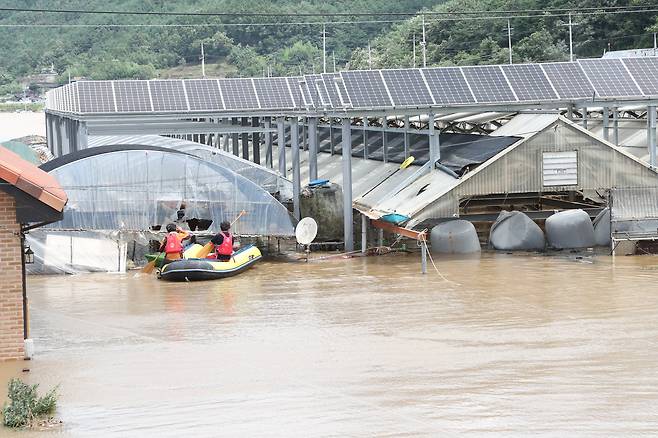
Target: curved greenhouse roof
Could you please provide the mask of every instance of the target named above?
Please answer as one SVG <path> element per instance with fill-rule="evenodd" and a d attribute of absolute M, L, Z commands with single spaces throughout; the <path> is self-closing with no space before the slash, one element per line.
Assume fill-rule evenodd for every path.
<path fill-rule="evenodd" d="M 219 165 L 247 178 L 272 194 L 278 193 L 279 200 L 292 200 L 292 181 L 283 177 L 279 173 L 265 167 L 236 156 L 221 149 L 190 141 L 156 135 L 139 135 L 137 136 L 95 136 L 89 137 L 88 148 L 116 145 L 151 146 L 167 148 L 185 152 Z"/>
<path fill-rule="evenodd" d="M 178 211 L 183 204 L 187 219 L 212 220 L 209 230 L 218 231 L 221 220 L 233 220 L 243 209 L 246 213 L 234 226 L 235 233 L 245 235 L 292 236 L 294 232 L 293 222 L 287 209 L 262 188 L 240 175 L 226 168 L 186 153 L 157 147 L 115 146 L 87 149 L 52 161 L 41 167 L 57 179 L 69 196 L 63 220 L 48 227 L 66 230 L 104 230 L 147 231 L 176 220 Z"/>

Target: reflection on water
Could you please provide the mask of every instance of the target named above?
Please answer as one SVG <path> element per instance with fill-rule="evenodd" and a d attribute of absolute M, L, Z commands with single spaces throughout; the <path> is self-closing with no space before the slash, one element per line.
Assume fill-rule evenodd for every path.
<path fill-rule="evenodd" d="M 2 383 L 28 365 L 27 379 L 46 388 L 61 382 L 62 397 L 59 412 L 66 426 L 39 436 L 249 436 L 505 436 L 532 435 L 569 436 L 652 435 L 658 431 L 658 269 L 655 257 L 625 257 L 587 256 L 579 258 L 566 252 L 563 256 L 484 254 L 478 259 L 439 259 L 441 273 L 458 284 L 448 283 L 432 272 L 422 277 L 417 255 L 328 260 L 309 264 L 263 262 L 244 275 L 220 281 L 182 284 L 163 283 L 143 274 L 29 278 L 32 330 L 37 352 L 36 360 L 0 366 Z"/>

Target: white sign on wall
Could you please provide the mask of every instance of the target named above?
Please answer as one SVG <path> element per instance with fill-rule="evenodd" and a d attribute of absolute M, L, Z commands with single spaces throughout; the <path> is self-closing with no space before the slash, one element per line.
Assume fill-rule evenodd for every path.
<path fill-rule="evenodd" d="M 578 185 L 578 162 L 577 151 L 570 151 L 568 152 L 544 152 L 542 155 L 542 166 L 543 186 L 555 186 Z"/>

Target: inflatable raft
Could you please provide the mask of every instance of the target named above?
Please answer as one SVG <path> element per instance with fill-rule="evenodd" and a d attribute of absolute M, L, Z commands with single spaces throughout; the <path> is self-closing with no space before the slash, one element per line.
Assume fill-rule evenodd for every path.
<path fill-rule="evenodd" d="M 223 278 L 239 274 L 250 268 L 255 263 L 262 258 L 261 253 L 257 247 L 253 245 L 248 245 L 235 252 L 229 261 L 219 261 L 209 258 L 186 258 L 172 262 L 163 267 L 158 274 L 158 278 L 169 281 L 191 281 L 210 280 Z"/>

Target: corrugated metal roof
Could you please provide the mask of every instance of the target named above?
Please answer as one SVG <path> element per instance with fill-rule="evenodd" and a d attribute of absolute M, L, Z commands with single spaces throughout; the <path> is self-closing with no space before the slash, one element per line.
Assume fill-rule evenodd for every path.
<path fill-rule="evenodd" d="M 554 113 L 549 113 L 531 114 L 523 113 L 517 115 L 498 129 L 491 133 L 492 136 L 512 136 L 528 138 L 540 132 L 558 120 L 559 115 Z"/>

